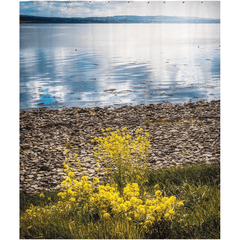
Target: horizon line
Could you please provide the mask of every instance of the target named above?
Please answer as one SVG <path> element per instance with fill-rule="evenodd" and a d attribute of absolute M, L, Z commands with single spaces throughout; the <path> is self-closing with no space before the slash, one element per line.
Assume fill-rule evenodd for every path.
<path fill-rule="evenodd" d="M 138 15 L 122 15 L 106 16 L 98 16 L 82 17 L 64 17 L 46 16 L 30 15 L 23 14 L 19 14 L 19 16 L 24 16 L 35 17 L 52 18 L 101 18 L 118 17 L 123 17 L 121 16 L 127 17 L 131 16 L 136 17 L 158 17 L 162 16 L 167 17 L 184 18 L 188 18 L 203 19 L 220 20 L 220 18 L 211 18 L 195 17 L 178 16 L 161 15 L 157 15 L 153 16 L 149 15 L 144 16 Z"/>

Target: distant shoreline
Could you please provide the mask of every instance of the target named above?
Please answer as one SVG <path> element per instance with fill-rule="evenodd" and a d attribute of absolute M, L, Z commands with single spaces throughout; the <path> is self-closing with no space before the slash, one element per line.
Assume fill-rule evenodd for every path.
<path fill-rule="evenodd" d="M 20 22 L 20 26 L 22 24 L 221 24 L 219 23 L 154 23 L 156 22 L 150 23 L 95 23 L 91 22 L 81 23 L 54 23 L 38 22 L 32 22 L 28 21 L 30 22 Z"/>
<path fill-rule="evenodd" d="M 76 24 L 74 23 L 83 24 L 91 24 L 95 23 L 102 24 L 116 24 L 116 23 L 124 24 L 131 23 L 129 24 L 139 23 L 141 24 L 145 23 L 147 24 L 151 23 L 152 24 L 156 23 L 183 24 L 218 24 L 220 23 L 220 19 L 201 18 L 185 17 L 160 16 L 121 16 L 99 17 L 76 18 L 45 17 L 39 16 L 36 16 L 20 15 L 20 24 L 29 23 L 50 23 L 54 24 L 63 23 Z"/>

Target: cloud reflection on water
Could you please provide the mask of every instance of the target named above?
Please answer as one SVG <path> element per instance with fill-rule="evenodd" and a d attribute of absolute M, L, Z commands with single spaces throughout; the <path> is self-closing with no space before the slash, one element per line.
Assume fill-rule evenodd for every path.
<path fill-rule="evenodd" d="M 219 98 L 220 90 L 220 63 L 219 40 L 217 34 L 219 30 L 219 26 L 183 26 L 179 24 L 168 26 L 156 24 L 152 25 L 143 24 L 135 25 L 99 25 L 95 24 L 83 25 L 70 25 L 68 29 L 61 25 L 56 25 L 29 27 L 21 26 L 20 73 L 20 109 L 35 108 L 41 105 L 54 108 L 65 106 L 103 106 L 113 104 L 145 104 L 166 100 L 174 102 L 182 102 L 187 101 L 195 96 L 206 99 Z M 29 35 L 31 31 L 41 37 L 37 40 L 29 42 Z M 194 39 L 193 28 L 197 33 L 198 38 Z M 201 32 L 207 36 L 203 42 Z M 180 33 L 179 27 L 182 31 L 182 35 L 176 36 Z M 113 91 L 104 91 L 109 89 L 117 89 Z M 207 89 L 206 85 L 213 86 Z"/>

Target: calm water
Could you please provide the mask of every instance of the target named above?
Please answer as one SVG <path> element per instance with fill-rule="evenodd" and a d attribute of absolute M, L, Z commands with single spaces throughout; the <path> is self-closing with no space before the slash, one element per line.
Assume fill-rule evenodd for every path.
<path fill-rule="evenodd" d="M 20 29 L 20 110 L 47 107 L 51 109 L 63 107 L 81 107 L 133 105 L 155 103 L 166 101 L 174 103 L 181 103 L 190 101 L 220 99 L 220 24 L 69 24 L 21 24 Z"/>

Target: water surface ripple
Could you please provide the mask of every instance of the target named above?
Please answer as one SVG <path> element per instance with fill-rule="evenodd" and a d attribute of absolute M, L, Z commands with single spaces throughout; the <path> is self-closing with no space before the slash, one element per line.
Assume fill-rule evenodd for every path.
<path fill-rule="evenodd" d="M 216 100 L 220 98 L 220 24 L 214 24 L 35 24 L 20 24 L 20 110 L 32 109 L 42 107 L 53 109 L 60 108 L 64 106 L 68 107 L 121 106 L 126 104 L 131 105 L 156 103 L 164 101 L 175 103 L 203 100 Z"/>

